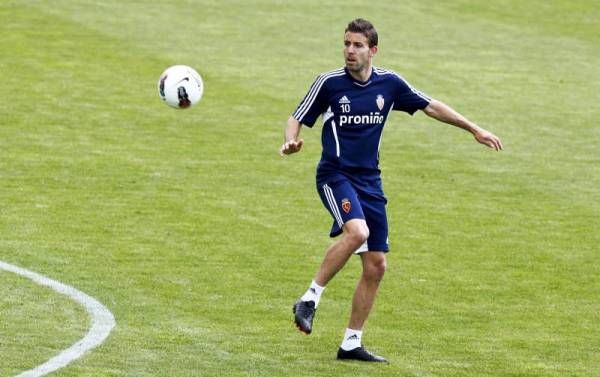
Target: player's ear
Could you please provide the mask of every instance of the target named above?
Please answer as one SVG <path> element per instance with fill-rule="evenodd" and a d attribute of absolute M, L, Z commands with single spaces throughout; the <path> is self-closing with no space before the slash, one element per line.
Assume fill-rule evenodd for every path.
<path fill-rule="evenodd" d="M 370 56 L 372 57 L 375 56 L 375 55 L 378 51 L 378 46 L 374 45 L 376 46 L 373 46 L 369 48 L 370 52 Z"/>

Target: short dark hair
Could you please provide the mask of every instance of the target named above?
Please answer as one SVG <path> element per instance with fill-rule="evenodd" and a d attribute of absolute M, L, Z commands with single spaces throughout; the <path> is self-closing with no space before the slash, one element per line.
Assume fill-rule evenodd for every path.
<path fill-rule="evenodd" d="M 372 23 L 366 20 L 361 18 L 356 19 L 351 21 L 345 30 L 345 32 L 361 33 L 367 38 L 369 47 L 378 46 L 378 35 L 376 30 Z"/>

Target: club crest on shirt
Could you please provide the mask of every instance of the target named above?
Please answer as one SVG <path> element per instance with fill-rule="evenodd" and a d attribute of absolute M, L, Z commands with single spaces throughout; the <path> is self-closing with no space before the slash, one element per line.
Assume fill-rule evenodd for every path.
<path fill-rule="evenodd" d="M 350 212 L 351 208 L 351 203 L 348 198 L 343 198 L 341 202 L 341 206 L 344 211 L 346 214 Z"/>
<path fill-rule="evenodd" d="M 380 111 L 382 110 L 385 104 L 385 101 L 382 95 L 378 94 L 376 99 L 376 103 Z"/>

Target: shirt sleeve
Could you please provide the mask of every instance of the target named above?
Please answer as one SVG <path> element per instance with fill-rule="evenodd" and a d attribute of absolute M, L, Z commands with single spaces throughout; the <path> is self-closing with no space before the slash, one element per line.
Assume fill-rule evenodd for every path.
<path fill-rule="evenodd" d="M 400 76 L 396 74 L 395 76 L 397 83 L 397 90 L 393 109 L 406 112 L 412 115 L 418 110 L 421 110 L 428 106 L 431 101 L 431 98 L 425 94 L 414 88 L 405 80 Z"/>
<path fill-rule="evenodd" d="M 315 79 L 308 92 L 298 106 L 292 116 L 299 122 L 309 127 L 312 127 L 319 116 L 324 113 L 328 106 L 327 99 L 326 77 L 323 73 Z"/>

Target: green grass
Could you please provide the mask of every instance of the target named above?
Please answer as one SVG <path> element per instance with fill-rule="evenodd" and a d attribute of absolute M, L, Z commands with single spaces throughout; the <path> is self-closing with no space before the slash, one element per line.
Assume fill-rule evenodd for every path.
<path fill-rule="evenodd" d="M 44 363 L 49 358 L 59 353 L 70 346 L 84 336 L 88 329 L 89 323 L 84 309 L 68 299 L 48 289 L 33 285 L 29 280 L 2 272 L 0 276 L 0 283 L 2 287 L 3 296 L 0 302 L 0 350 L 3 356 L 2 375 L 15 375 L 34 366 Z"/>
<path fill-rule="evenodd" d="M 597 94 L 600 90 L 600 9 L 594 1 L 380 2 L 366 8 L 363 2 L 199 1 L 170 2 L 116 1 L 3 1 L 0 5 L 0 67 L 3 97 L 0 103 L 0 260 L 27 268 L 75 287 L 99 300 L 113 312 L 118 325 L 104 344 L 53 376 L 600 376 L 600 256 L 600 162 Z M 397 70 L 419 89 L 446 102 L 504 139 L 505 152 L 493 153 L 476 144 L 468 134 L 417 115 L 394 114 L 387 125 L 381 151 L 391 230 L 389 268 L 363 337 L 367 346 L 391 359 L 388 367 L 334 362 L 334 356 L 346 325 L 351 296 L 360 268 L 353 259 L 327 288 L 310 338 L 299 335 L 291 323 L 290 305 L 307 288 L 328 244 L 329 219 L 314 190 L 314 169 L 320 153 L 320 128 L 302 130 L 306 143 L 303 153 L 282 159 L 278 155 L 283 125 L 318 73 L 342 66 L 342 31 L 348 21 L 358 15 L 372 20 L 381 34 L 376 65 Z M 0 271 L 0 376 L 13 375 L 42 363 L 84 335 L 90 322 L 84 310 L 64 297 L 17 276 Z M 205 78 L 205 96 L 195 108 L 183 112 L 167 108 L 156 95 L 156 81 L 163 70 L 174 63 L 194 66 Z"/>

